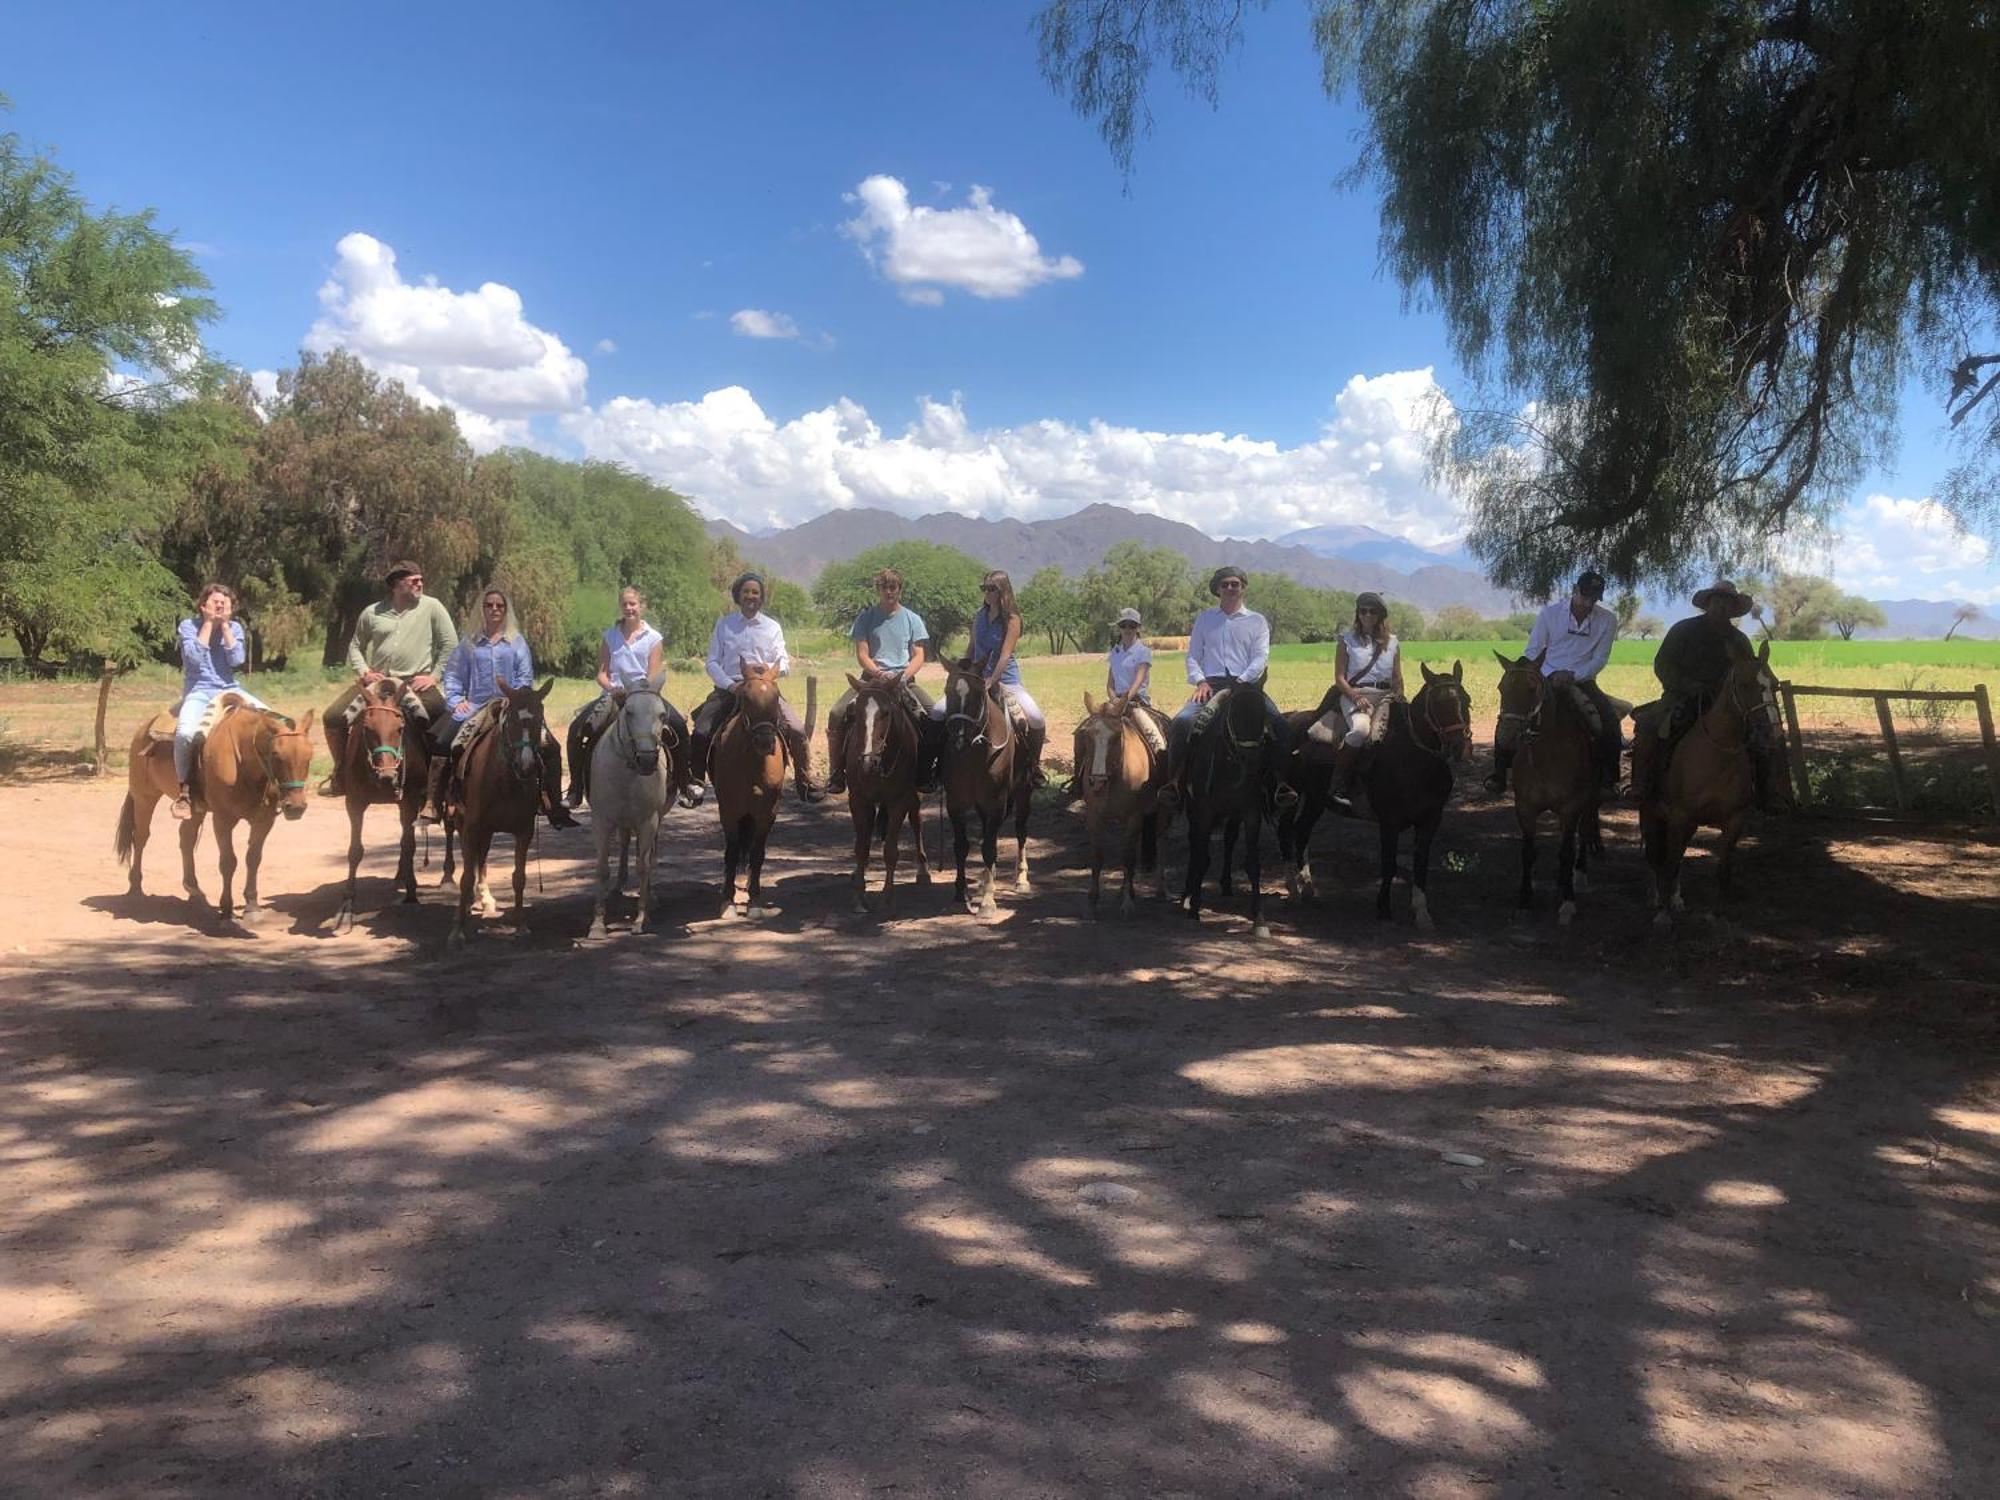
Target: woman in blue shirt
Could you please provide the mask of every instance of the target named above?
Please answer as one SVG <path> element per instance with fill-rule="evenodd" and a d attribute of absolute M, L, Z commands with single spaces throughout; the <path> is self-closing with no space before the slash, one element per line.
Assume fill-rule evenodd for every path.
<path fill-rule="evenodd" d="M 506 592 L 492 587 L 482 597 L 480 626 L 462 633 L 444 668 L 441 687 L 450 716 L 429 728 L 432 748 L 425 818 L 435 822 L 441 814 L 440 797 L 452 750 L 469 720 L 502 693 L 503 688 L 523 689 L 532 686 L 534 671 L 532 653 L 517 624 Z M 545 733 L 540 755 L 543 763 L 542 807 L 553 827 L 575 826 L 558 797 L 561 785 L 560 750 L 552 736 Z"/>
<path fill-rule="evenodd" d="M 1008 573 L 995 569 L 982 580 L 982 603 L 972 618 L 970 660 L 983 675 L 989 690 L 996 688 L 1024 721 L 1023 746 L 1032 786 L 1042 786 L 1046 781 L 1039 764 L 1047 733 L 1047 718 L 1022 683 L 1016 652 L 1023 624 Z M 947 706 L 941 700 L 929 709 L 932 719 L 942 720 Z"/>
<path fill-rule="evenodd" d="M 266 706 L 238 683 L 236 672 L 247 660 L 245 628 L 234 617 L 238 596 L 225 584 L 210 581 L 195 594 L 196 616 L 179 622 L 177 635 L 183 671 L 183 695 L 178 708 L 173 753 L 179 790 L 171 806 L 172 817 L 185 820 L 193 815 L 189 787 L 195 733 L 210 703 L 222 692 L 235 693 L 256 709 Z"/>

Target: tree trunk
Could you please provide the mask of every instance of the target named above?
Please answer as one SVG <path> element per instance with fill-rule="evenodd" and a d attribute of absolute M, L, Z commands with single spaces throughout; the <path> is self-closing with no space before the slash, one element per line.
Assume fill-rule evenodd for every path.
<path fill-rule="evenodd" d="M 102 777 L 107 771 L 107 757 L 106 726 L 109 696 L 118 672 L 117 664 L 109 659 L 104 659 L 98 689 L 94 730 L 95 774 Z"/>

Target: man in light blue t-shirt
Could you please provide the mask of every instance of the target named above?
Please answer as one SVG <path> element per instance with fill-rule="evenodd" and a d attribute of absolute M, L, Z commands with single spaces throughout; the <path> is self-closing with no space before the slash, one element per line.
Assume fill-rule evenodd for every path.
<path fill-rule="evenodd" d="M 863 677 L 898 676 L 915 707 L 920 733 L 928 726 L 930 699 L 913 681 L 925 660 L 929 633 L 921 617 L 901 603 L 903 576 L 894 568 L 883 568 L 873 579 L 878 601 L 858 614 L 849 632 Z M 847 716 L 856 696 L 851 688 L 839 698 L 828 713 L 827 732 L 830 773 L 826 791 L 836 793 L 845 791 L 846 771 L 843 754 Z M 927 767 L 931 758 L 926 754 L 921 759 Z"/>

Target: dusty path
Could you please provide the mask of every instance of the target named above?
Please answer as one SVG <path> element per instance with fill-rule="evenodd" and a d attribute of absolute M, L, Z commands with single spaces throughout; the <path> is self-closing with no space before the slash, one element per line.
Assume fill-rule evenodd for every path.
<path fill-rule="evenodd" d="M 1999 1490 L 2000 1107 L 1990 966 L 2000 854 L 1992 842 L 1805 824 L 1748 846 L 1738 920 L 1650 940 L 1627 819 L 1613 825 L 1614 863 L 1572 931 L 1509 922 L 1514 856 L 1490 804 L 1453 811 L 1434 883 L 1435 935 L 1372 921 L 1369 832 L 1323 827 L 1321 906 L 1269 905 L 1279 936 L 1253 949 L 1239 906 L 1192 927 L 1156 905 L 1130 923 L 1081 921 L 1072 817 L 1044 818 L 1035 895 L 986 925 L 914 895 L 893 921 L 846 913 L 844 811 L 785 812 L 772 865 L 781 915 L 759 926 L 713 920 L 713 813 L 671 818 L 661 931 L 583 949 L 585 834 L 552 841 L 528 939 L 495 924 L 456 966 L 439 962 L 446 911 L 389 906 L 387 855 L 372 858 L 371 913 L 348 939 L 320 934 L 337 901 L 343 822 L 329 803 L 274 834 L 262 935 L 218 934 L 162 893 L 132 903 L 108 851 L 117 794 L 91 785 L 0 789 L 0 911 L 0 1491 L 37 1496 L 1687 1495 L 1969 1497 Z M 1077 1189 L 1108 1181 L 1137 1199 L 1097 1205 Z"/>

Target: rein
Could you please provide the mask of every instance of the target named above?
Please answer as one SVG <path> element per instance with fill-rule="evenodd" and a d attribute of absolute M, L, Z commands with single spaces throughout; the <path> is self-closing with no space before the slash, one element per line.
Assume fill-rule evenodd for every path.
<path fill-rule="evenodd" d="M 970 742 L 975 745 L 985 743 L 995 754 L 1012 744 L 1014 736 L 1011 712 L 1005 702 L 986 690 L 982 681 L 978 695 L 986 710 L 977 716 L 962 711 L 948 714 L 945 721 L 948 726 L 955 723 L 965 723 L 975 726 L 977 731 Z M 988 731 L 994 709 L 998 710 L 1005 733 L 998 741 L 993 740 Z"/>
<path fill-rule="evenodd" d="M 1696 726 L 1711 745 L 1728 754 L 1741 753 L 1751 749 L 1754 725 L 1759 718 L 1767 719 L 1775 726 L 1778 714 L 1775 704 L 1765 702 L 1759 684 L 1758 701 L 1749 708 L 1744 707 L 1739 696 L 1740 687 L 1732 677 L 1712 704 L 1697 717 Z M 1709 724 L 1710 717 L 1726 712 L 1737 719 L 1737 739 L 1733 744 L 1721 739 Z"/>
<path fill-rule="evenodd" d="M 665 705 L 664 695 L 647 686 L 637 686 L 626 689 L 619 705 L 619 712 L 609 735 L 630 748 L 629 764 L 636 773 L 646 774 L 637 747 L 632 736 L 626 731 L 625 706 L 633 697 L 642 695 L 657 698 Z M 656 763 L 664 742 L 655 746 Z"/>
<path fill-rule="evenodd" d="M 1447 750 L 1451 739 L 1462 736 L 1469 743 L 1471 736 L 1468 694 L 1438 693 L 1438 698 L 1465 696 L 1467 713 L 1449 722 L 1440 722 L 1436 714 L 1437 701 L 1431 697 L 1433 683 L 1426 683 L 1414 700 L 1404 700 L 1405 709 L 1414 711 L 1420 703 L 1424 709 L 1421 715 L 1412 714 L 1413 724 L 1420 721 L 1436 739 L 1436 745 L 1426 744 L 1413 727 L 1409 733 L 1410 742 L 1423 752 L 1443 761 L 1449 761 Z"/>
<path fill-rule="evenodd" d="M 846 725 L 846 735 L 850 743 L 859 730 L 862 741 L 856 762 L 867 755 L 866 720 L 863 698 L 872 696 L 879 700 L 884 712 L 908 722 L 909 715 L 902 705 L 899 691 L 859 695 Z M 892 753 L 899 748 L 897 728 L 898 718 L 891 717 L 884 729 L 884 743 L 880 757 L 882 774 L 887 774 L 897 763 Z M 918 731 L 914 723 L 909 723 L 913 751 Z"/>
<path fill-rule="evenodd" d="M 304 738 L 305 733 L 294 728 L 281 734 L 275 721 L 267 718 L 261 727 L 269 731 L 268 735 L 260 733 L 252 738 L 251 746 L 252 754 L 265 780 L 266 786 L 263 800 L 274 805 L 281 803 L 284 792 L 304 789 L 308 783 L 305 779 L 289 780 L 281 778 L 275 764 L 275 746 L 278 739 L 287 735 Z"/>

